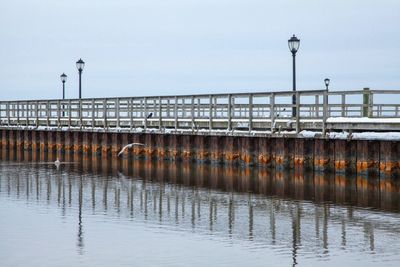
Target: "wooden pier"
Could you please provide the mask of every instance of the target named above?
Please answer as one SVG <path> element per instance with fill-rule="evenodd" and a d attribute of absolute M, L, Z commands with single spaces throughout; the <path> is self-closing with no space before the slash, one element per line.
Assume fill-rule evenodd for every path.
<path fill-rule="evenodd" d="M 230 165 L 256 166 L 277 169 L 302 169 L 322 172 L 351 173 L 385 181 L 385 186 L 392 187 L 400 181 L 400 140 L 373 140 L 333 139 L 325 135 L 330 131 L 400 131 L 400 104 L 390 102 L 398 102 L 400 91 L 381 91 L 365 89 L 356 91 L 299 91 L 295 93 L 297 100 L 295 105 L 290 104 L 293 92 L 282 92 L 156 97 L 50 100 L 0 101 L 0 151 L 19 150 L 58 153 L 75 153 L 103 157 L 116 157 L 121 148 L 129 143 L 138 142 L 146 145 L 128 149 L 124 157 L 139 157 L 178 161 L 201 162 Z M 320 132 L 313 138 L 306 138 L 300 134 L 304 129 Z M 297 117 L 291 117 L 293 107 L 297 110 Z"/>

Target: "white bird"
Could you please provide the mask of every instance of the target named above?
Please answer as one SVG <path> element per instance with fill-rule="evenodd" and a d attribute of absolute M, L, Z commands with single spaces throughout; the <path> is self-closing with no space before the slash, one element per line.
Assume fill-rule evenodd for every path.
<path fill-rule="evenodd" d="M 61 163 L 58 158 L 57 158 L 55 162 L 54 163 L 57 169 L 58 171 Z"/>
<path fill-rule="evenodd" d="M 123 154 L 126 149 L 131 148 L 136 145 L 139 146 L 145 146 L 145 144 L 139 143 L 133 143 L 129 144 L 123 147 L 119 153 L 118 152 L 118 157 Z"/>

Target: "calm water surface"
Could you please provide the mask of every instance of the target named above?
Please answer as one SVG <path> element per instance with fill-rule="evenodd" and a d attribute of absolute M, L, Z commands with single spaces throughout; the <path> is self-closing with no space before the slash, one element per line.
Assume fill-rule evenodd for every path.
<path fill-rule="evenodd" d="M 71 155 L 63 155 L 63 161 L 74 162 L 58 167 L 47 163 L 55 160 L 55 155 L 40 155 L 24 152 L 2 152 L 0 164 L 0 266 L 295 266 L 350 266 L 398 266 L 400 262 L 400 198 L 398 190 L 383 191 L 376 182 L 360 181 L 353 177 L 306 174 L 296 172 L 286 173 L 264 170 L 159 161 L 90 159 Z"/>

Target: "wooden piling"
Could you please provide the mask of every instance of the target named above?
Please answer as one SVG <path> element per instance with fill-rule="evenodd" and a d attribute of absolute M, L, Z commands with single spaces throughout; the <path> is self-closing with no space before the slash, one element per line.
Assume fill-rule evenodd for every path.
<path fill-rule="evenodd" d="M 334 143 L 327 139 L 321 138 L 316 138 L 314 142 L 314 170 L 318 171 L 327 172 L 332 172 L 334 169 Z"/>
<path fill-rule="evenodd" d="M 176 134 L 133 133 L 73 131 L 24 130 L 17 129 L 0 129 L 0 145 L 2 152 L 16 150 L 16 153 L 9 153 L 13 157 L 25 157 L 17 151 L 39 151 L 44 154 L 52 155 L 57 150 L 57 156 L 68 152 L 87 155 L 92 154 L 96 156 L 101 154 L 103 157 L 116 156 L 123 146 L 134 142 L 146 144 L 143 146 L 135 146 L 125 152 L 125 156 L 145 157 L 149 159 L 157 158 L 159 160 L 169 159 L 189 163 L 193 161 L 219 163 L 217 164 L 250 166 L 257 165 L 262 168 L 277 169 L 278 171 L 290 169 L 296 169 L 297 173 L 311 170 L 334 173 L 337 177 L 339 183 L 346 182 L 342 177 L 354 173 L 358 174 L 357 185 L 366 187 L 379 182 L 381 187 L 396 191 L 399 187 L 400 179 L 400 142 L 396 141 L 358 140 L 339 140 L 319 138 L 296 138 L 239 136 Z M 298 175 L 294 177 L 294 183 L 304 182 L 305 177 Z"/>

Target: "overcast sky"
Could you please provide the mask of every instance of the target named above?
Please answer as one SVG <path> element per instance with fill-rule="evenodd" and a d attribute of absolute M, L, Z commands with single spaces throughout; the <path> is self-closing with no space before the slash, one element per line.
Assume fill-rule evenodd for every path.
<path fill-rule="evenodd" d="M 286 41 L 295 33 L 302 41 L 297 55 L 298 89 L 322 89 L 324 77 L 330 77 L 332 90 L 370 88 L 381 89 L 400 89 L 400 0 L 337 0 L 333 1 L 311 0 L 141 0 L 0 0 L 0 87 L 2 100 L 10 99 L 59 98 L 63 95 L 59 75 L 64 72 L 68 75 L 66 97 L 78 97 L 78 74 L 75 63 L 81 57 L 86 63 L 83 75 L 83 97 L 157 95 L 284 90 L 290 90 L 292 82 L 291 63 L 292 59 Z"/>

